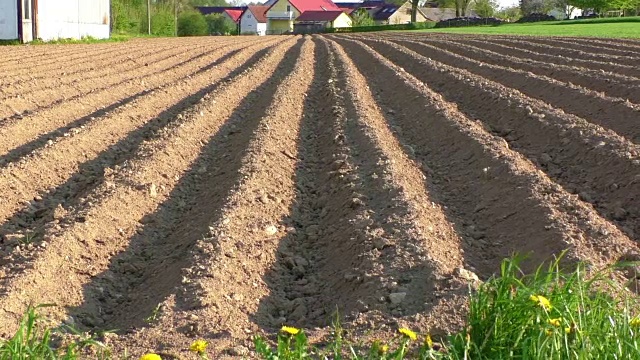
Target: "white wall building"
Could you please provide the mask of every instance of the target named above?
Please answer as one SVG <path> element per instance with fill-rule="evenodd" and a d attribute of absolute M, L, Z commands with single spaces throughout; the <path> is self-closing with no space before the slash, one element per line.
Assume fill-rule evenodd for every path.
<path fill-rule="evenodd" d="M 270 6 L 249 6 L 243 13 L 240 19 L 240 34 L 254 34 L 262 36 L 266 35 L 267 25 L 267 20 L 265 14 L 269 7 Z"/>
<path fill-rule="evenodd" d="M 89 36 L 101 39 L 108 38 L 110 34 L 110 0 L 0 0 L 0 39 L 20 39 L 23 43 L 38 39 L 47 41 L 62 38 L 71 38 L 78 39 Z"/>

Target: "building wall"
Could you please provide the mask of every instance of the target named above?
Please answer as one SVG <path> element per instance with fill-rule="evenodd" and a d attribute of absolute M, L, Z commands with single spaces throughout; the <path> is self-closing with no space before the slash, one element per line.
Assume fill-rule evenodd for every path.
<path fill-rule="evenodd" d="M 279 34 L 284 33 L 288 31 L 293 31 L 293 21 L 285 20 L 276 20 L 268 19 L 267 28 L 267 34 Z"/>
<path fill-rule="evenodd" d="M 240 20 L 241 34 L 256 34 L 262 36 L 266 34 L 266 23 L 258 23 L 254 15 L 251 11 L 247 10 L 243 14 Z"/>
<path fill-rule="evenodd" d="M 352 26 L 352 20 L 347 14 L 343 13 L 342 14 L 338 16 L 339 17 L 335 19 L 332 24 L 331 24 L 333 28 L 337 28 L 350 27 Z"/>
<path fill-rule="evenodd" d="M 397 11 L 392 14 L 388 20 L 388 24 L 405 24 L 411 22 L 411 2 L 405 2 L 401 7 L 397 9 Z M 416 17 L 416 22 L 423 22 L 428 20 L 419 12 L 417 12 Z"/>
<path fill-rule="evenodd" d="M 267 29 L 267 23 L 258 23 L 258 27 L 257 25 L 258 31 L 258 35 L 262 36 L 266 35 Z"/>
<path fill-rule="evenodd" d="M 0 39 L 7 40 L 12 40 L 18 38 L 18 23 L 17 8 L 17 4 L 16 0 L 0 0 Z"/>
<path fill-rule="evenodd" d="M 77 39 L 88 36 L 101 39 L 110 37 L 110 0 L 39 0 L 38 7 L 38 37 L 44 41 L 62 38 L 73 38 Z"/>
<path fill-rule="evenodd" d="M 266 16 L 268 20 L 267 27 L 267 34 L 275 34 L 282 33 L 288 31 L 293 31 L 293 22 L 300 14 L 298 10 L 294 6 L 290 4 L 288 0 L 279 0 L 267 11 Z M 272 19 L 271 17 L 277 14 L 282 14 L 287 12 L 287 6 L 290 6 L 290 9 L 293 14 L 291 20 L 277 19 Z"/>

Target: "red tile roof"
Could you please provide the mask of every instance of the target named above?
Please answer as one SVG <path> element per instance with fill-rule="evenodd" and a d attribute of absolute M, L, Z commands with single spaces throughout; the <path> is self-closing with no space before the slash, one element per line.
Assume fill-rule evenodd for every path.
<path fill-rule="evenodd" d="M 267 22 L 266 13 L 269 8 L 269 6 L 248 6 L 249 11 L 251 11 L 251 12 L 255 18 L 259 23 L 265 23 Z"/>
<path fill-rule="evenodd" d="M 239 20 L 243 12 L 243 10 L 227 9 L 225 9 L 225 13 L 235 22 L 237 23 Z"/>
<path fill-rule="evenodd" d="M 318 11 L 338 11 L 340 10 L 336 4 L 331 0 L 289 0 L 289 3 L 295 7 L 301 14 L 307 11 L 313 10 Z"/>
<path fill-rule="evenodd" d="M 301 14 L 295 21 L 333 21 L 344 12 L 340 10 L 337 11 L 306 11 Z"/>
<path fill-rule="evenodd" d="M 348 8 L 344 7 L 340 7 L 338 8 L 347 14 L 349 15 L 354 11 L 358 9 L 354 8 Z"/>

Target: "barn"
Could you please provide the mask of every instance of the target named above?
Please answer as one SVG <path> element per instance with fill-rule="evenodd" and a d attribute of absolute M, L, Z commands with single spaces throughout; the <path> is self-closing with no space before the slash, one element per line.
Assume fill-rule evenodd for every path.
<path fill-rule="evenodd" d="M 46 41 L 64 38 L 70 38 L 79 39 L 83 37 L 91 37 L 101 39 L 108 38 L 110 34 L 110 0 L 0 0 L 0 39 L 9 40 L 19 40 L 23 42 L 29 42 L 35 39 L 40 39 Z"/>

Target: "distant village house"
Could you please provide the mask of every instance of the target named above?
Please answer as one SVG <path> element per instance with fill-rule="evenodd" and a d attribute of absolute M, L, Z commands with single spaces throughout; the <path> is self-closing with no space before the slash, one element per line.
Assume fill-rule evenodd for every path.
<path fill-rule="evenodd" d="M 352 23 L 351 19 L 347 14 L 340 10 L 336 11 L 307 11 L 303 13 L 295 20 L 294 27 L 294 33 L 299 34 L 314 33 L 321 32 L 329 28 L 338 28 L 351 27 Z"/>
<path fill-rule="evenodd" d="M 369 11 L 373 19 L 376 23 L 378 25 L 406 24 L 411 22 L 412 5 L 411 1 L 407 1 L 400 6 L 393 4 L 387 4 Z M 416 22 L 425 22 L 427 19 L 420 9 L 417 9 L 416 18 Z"/>
<path fill-rule="evenodd" d="M 294 24 L 296 20 L 300 16 L 307 11 L 336 11 L 341 12 L 337 5 L 330 0 L 277 0 L 269 9 L 266 14 L 267 21 L 267 34 L 274 34 L 292 33 L 294 30 Z"/>
<path fill-rule="evenodd" d="M 262 36 L 266 35 L 267 29 L 267 23 L 266 12 L 270 6 L 248 6 L 246 10 L 243 13 L 240 19 L 240 33 L 245 35 L 249 34 Z"/>

